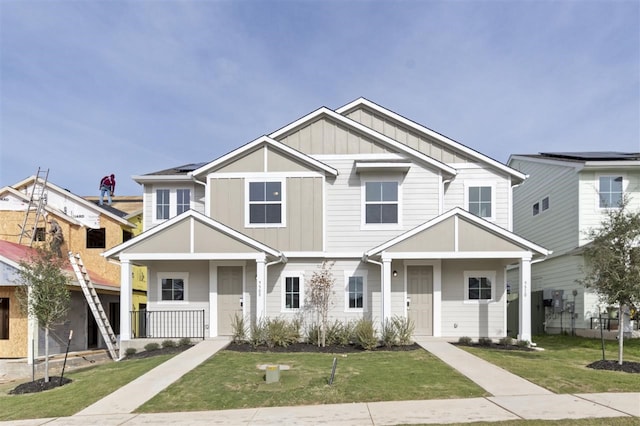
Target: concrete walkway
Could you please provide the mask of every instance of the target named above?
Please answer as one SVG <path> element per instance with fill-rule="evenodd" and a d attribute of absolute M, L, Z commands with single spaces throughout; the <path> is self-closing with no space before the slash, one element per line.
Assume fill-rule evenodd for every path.
<path fill-rule="evenodd" d="M 414 401 L 393 401 L 286 407 L 273 407 L 197 412 L 134 414 L 134 410 L 189 371 L 226 346 L 229 340 L 217 339 L 204 341 L 155 368 L 122 388 L 71 417 L 0 422 L 0 425 L 31 426 L 42 425 L 114 425 L 252 425 L 340 425 L 351 426 L 362 425 L 431 424 L 507 421 L 521 419 L 533 419 L 552 420 L 585 418 L 640 417 L 640 393 L 555 394 L 461 350 L 443 340 L 435 339 L 423 339 L 417 343 L 475 382 L 494 396 L 478 398 Z"/>

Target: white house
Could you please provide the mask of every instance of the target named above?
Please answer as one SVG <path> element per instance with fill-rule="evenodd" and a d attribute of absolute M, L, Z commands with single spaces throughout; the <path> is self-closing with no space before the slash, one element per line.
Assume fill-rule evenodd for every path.
<path fill-rule="evenodd" d="M 261 137 L 209 163 L 193 164 L 134 177 L 144 188 L 144 233 L 104 253 L 106 257 L 119 260 L 122 266 L 122 306 L 130 306 L 128 299 L 132 265 L 146 265 L 149 279 L 149 311 L 202 310 L 205 338 L 232 334 L 231 317 L 239 313 L 249 320 L 267 317 L 293 318 L 304 309 L 306 284 L 324 260 L 336 261 L 332 270 L 335 281 L 331 317 L 342 321 L 366 317 L 379 327 L 383 321 L 398 315 L 415 321 L 415 335 L 456 337 L 460 336 L 500 338 L 506 335 L 506 266 L 517 264 L 524 272 L 518 285 L 525 298 L 531 289 L 529 271 L 533 260 L 547 256 L 548 250 L 512 233 L 512 188 L 522 183 L 526 175 L 365 99 L 361 98 L 334 111 L 323 107 L 266 136 Z M 131 317 L 123 310 L 121 320 L 121 342 L 131 339 Z M 526 301 L 518 338 L 531 341 Z"/>
<path fill-rule="evenodd" d="M 587 290 L 576 281 L 583 276 L 583 260 L 579 249 L 589 242 L 587 234 L 589 230 L 598 228 L 605 217 L 607 209 L 616 208 L 625 194 L 630 198 L 629 209 L 637 211 L 640 207 L 640 153 L 598 152 L 572 152 L 568 153 L 543 153 L 531 155 L 511 155 L 508 165 L 528 176 L 527 181 L 514 189 L 514 232 L 553 251 L 545 261 L 532 265 L 532 289 L 534 293 L 540 292 L 544 314 L 540 317 L 545 323 L 548 332 L 573 331 L 579 332 L 598 326 L 599 300 L 595 293 Z"/>

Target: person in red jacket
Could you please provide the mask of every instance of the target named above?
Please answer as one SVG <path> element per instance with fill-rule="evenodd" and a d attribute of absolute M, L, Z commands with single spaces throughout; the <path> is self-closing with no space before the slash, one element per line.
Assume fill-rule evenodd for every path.
<path fill-rule="evenodd" d="M 114 195 L 116 182 L 115 179 L 115 174 L 110 174 L 112 175 L 103 177 L 100 183 L 99 187 L 100 191 L 99 204 L 101 207 L 103 204 L 103 199 L 106 192 L 107 195 L 107 200 L 109 207 L 112 203 L 112 196 Z"/>

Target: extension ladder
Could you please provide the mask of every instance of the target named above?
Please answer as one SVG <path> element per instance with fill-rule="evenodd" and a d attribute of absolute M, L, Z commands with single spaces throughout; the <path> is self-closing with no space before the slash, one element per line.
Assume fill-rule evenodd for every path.
<path fill-rule="evenodd" d="M 38 168 L 30 195 L 28 204 L 22 226 L 19 240 L 19 244 L 23 244 L 23 239 L 29 239 L 29 246 L 31 247 L 36 238 L 38 224 L 43 212 L 45 206 L 47 202 L 46 190 L 48 179 L 49 169 L 44 170 Z"/>
<path fill-rule="evenodd" d="M 80 254 L 74 254 L 70 251 L 68 254 L 70 262 L 79 282 L 89 306 L 92 312 L 102 336 L 107 345 L 110 354 L 113 360 L 118 360 L 118 343 L 117 338 L 111 326 L 101 303 L 98 295 L 86 269 L 83 264 Z"/>

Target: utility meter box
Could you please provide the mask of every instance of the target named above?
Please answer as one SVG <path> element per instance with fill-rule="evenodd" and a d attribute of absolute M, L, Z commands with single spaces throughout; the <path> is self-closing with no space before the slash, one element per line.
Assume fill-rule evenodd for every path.
<path fill-rule="evenodd" d="M 562 290 L 554 290 L 552 294 L 552 306 L 554 313 L 559 313 L 564 311 L 564 302 L 563 295 L 564 291 Z"/>
<path fill-rule="evenodd" d="M 275 383 L 279 381 L 280 375 L 280 370 L 279 365 L 267 365 L 265 369 L 266 373 L 265 375 L 266 383 Z"/>

